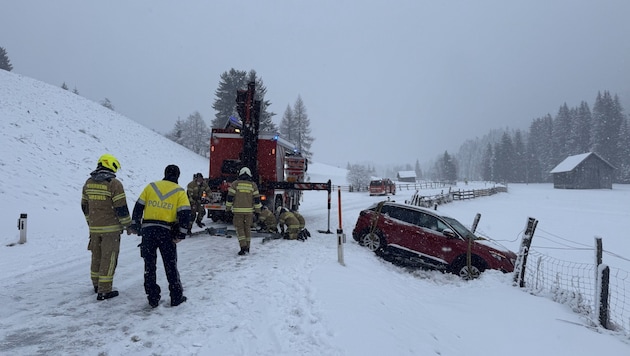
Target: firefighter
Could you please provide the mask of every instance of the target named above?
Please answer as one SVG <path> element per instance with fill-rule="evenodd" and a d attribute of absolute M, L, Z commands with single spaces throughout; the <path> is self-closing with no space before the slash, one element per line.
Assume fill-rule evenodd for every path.
<path fill-rule="evenodd" d="M 120 237 L 123 230 L 131 224 L 131 220 L 122 183 L 116 177 L 116 173 L 120 167 L 119 161 L 112 154 L 104 154 L 98 159 L 96 171 L 91 172 L 82 189 L 81 207 L 89 227 L 89 239 L 88 250 L 92 252 L 90 272 L 94 290 L 97 295 L 97 300 L 103 300 L 113 298 L 119 295 L 118 291 L 112 290 L 113 280 L 120 248 Z"/>
<path fill-rule="evenodd" d="M 292 212 L 299 222 L 299 226 L 298 239 L 302 240 L 306 240 L 310 236 L 310 232 L 305 228 L 305 221 L 304 217 L 296 210 L 293 210 Z"/>
<path fill-rule="evenodd" d="M 253 221 L 253 213 L 260 213 L 262 205 L 260 199 L 259 191 L 256 183 L 252 181 L 252 175 L 249 167 L 244 167 L 240 169 L 238 179 L 231 184 L 228 190 L 226 205 L 226 210 L 233 213 L 233 223 L 236 230 L 240 248 L 238 255 L 245 255 L 249 253 L 251 238 L 251 228 Z"/>
<path fill-rule="evenodd" d="M 202 199 L 204 198 L 204 192 L 209 193 L 210 189 L 208 185 L 205 181 L 203 177 L 202 173 L 197 173 L 193 175 L 193 180 L 187 186 L 187 194 L 190 202 L 192 214 L 190 226 L 189 224 L 188 229 L 188 234 L 191 234 L 192 223 L 195 222 L 201 228 L 205 226 L 205 225 L 202 221 L 206 213 L 204 207 Z"/>
<path fill-rule="evenodd" d="M 142 236 L 140 247 L 141 256 L 144 260 L 144 286 L 150 306 L 154 308 L 158 306 L 160 299 L 161 288 L 156 282 L 157 249 L 159 249 L 164 266 L 165 272 L 169 286 L 171 306 L 176 306 L 186 301 L 177 266 L 177 251 L 176 244 L 186 237 L 187 228 L 191 220 L 191 208 L 186 192 L 178 183 L 180 171 L 177 165 L 169 165 L 165 168 L 164 179 L 148 184 L 141 193 L 134 207 L 132 219 L 131 233 L 136 233 Z"/>
<path fill-rule="evenodd" d="M 282 207 L 278 207 L 277 210 L 278 222 L 280 226 L 280 232 L 284 237 L 285 239 L 294 240 L 298 239 L 298 234 L 300 226 L 299 220 L 297 219 L 295 215 L 286 208 Z M 286 226 L 286 235 L 285 232 L 285 224 Z"/>
<path fill-rule="evenodd" d="M 278 233 L 277 226 L 277 221 L 273 213 L 269 210 L 267 206 L 262 206 L 262 210 L 258 217 L 257 222 L 257 226 L 259 227 L 260 231 L 272 233 Z"/>

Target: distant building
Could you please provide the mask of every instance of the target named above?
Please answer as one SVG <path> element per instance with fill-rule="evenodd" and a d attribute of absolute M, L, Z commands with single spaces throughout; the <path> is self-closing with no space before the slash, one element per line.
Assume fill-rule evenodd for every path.
<path fill-rule="evenodd" d="M 416 172 L 412 170 L 413 171 L 399 171 L 397 175 L 397 177 L 398 181 L 403 182 L 416 182 Z"/>
<path fill-rule="evenodd" d="M 615 168 L 609 163 L 594 152 L 590 152 L 568 157 L 550 171 L 553 177 L 554 188 L 559 189 L 612 189 L 613 172 Z"/>

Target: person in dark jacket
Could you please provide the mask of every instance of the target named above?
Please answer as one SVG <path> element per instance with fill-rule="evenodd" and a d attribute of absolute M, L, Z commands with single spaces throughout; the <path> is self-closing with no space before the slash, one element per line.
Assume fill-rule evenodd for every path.
<path fill-rule="evenodd" d="M 157 249 L 159 248 L 169 286 L 171 306 L 176 306 L 188 300 L 183 294 L 183 288 L 177 266 L 177 253 L 176 244 L 186 237 L 186 233 L 191 219 L 191 207 L 185 190 L 177 184 L 180 173 L 178 166 L 169 164 L 165 169 L 163 180 L 153 182 L 147 185 L 139 197 L 134 207 L 130 230 L 142 236 L 141 249 L 141 255 L 144 260 L 144 286 L 150 306 L 154 308 L 158 306 L 161 298 L 161 288 L 156 282 Z"/>
<path fill-rule="evenodd" d="M 92 252 L 90 272 L 94 290 L 97 295 L 97 300 L 104 300 L 118 296 L 119 292 L 112 289 L 114 274 L 116 268 L 120 246 L 120 236 L 122 232 L 131 222 L 123 185 L 116 177 L 115 173 L 120 169 L 120 162 L 112 154 L 104 154 L 98 160 L 96 170 L 92 172 L 83 187 L 82 192 L 81 207 L 89 227 L 90 240 L 87 248 Z"/>

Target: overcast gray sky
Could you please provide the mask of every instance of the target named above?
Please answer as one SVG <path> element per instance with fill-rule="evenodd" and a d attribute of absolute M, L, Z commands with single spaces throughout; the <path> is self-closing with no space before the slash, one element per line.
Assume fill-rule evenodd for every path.
<path fill-rule="evenodd" d="M 215 114 L 212 105 L 220 74 L 231 69 L 256 70 L 268 89 L 267 96 L 278 124 L 284 111 L 300 94 L 306 107 L 315 141 L 312 148 L 316 161 L 345 167 L 346 163 L 424 163 L 447 150 L 454 154 L 464 140 L 484 136 L 489 130 L 504 127 L 527 129 L 534 118 L 556 113 L 560 105 L 576 106 L 585 99 L 591 106 L 598 91 L 608 90 L 619 95 L 627 112 L 630 99 L 630 0 L 431 1 L 415 0 L 234 1 L 82 0 L 5 0 L 0 11 L 0 45 L 6 49 L 15 72 L 58 86 L 65 82 L 72 89 L 76 87 L 83 96 L 98 102 L 107 96 L 119 112 L 159 132 L 168 132 L 177 120 L 199 110 L 208 125 Z"/>

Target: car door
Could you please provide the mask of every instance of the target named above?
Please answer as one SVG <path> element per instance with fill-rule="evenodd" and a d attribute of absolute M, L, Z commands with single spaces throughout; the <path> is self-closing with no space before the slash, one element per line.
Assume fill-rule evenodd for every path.
<path fill-rule="evenodd" d="M 392 206 L 390 213 L 391 217 L 396 220 L 396 236 L 397 234 L 396 243 L 406 250 L 418 252 L 423 239 L 422 237 L 423 231 L 417 223 L 418 221 L 418 213 L 416 210 L 407 208 L 406 207 Z"/>
<path fill-rule="evenodd" d="M 441 263 L 446 264 L 450 264 L 455 256 L 460 255 L 461 247 L 463 241 L 456 232 L 454 237 L 449 237 L 441 232 L 445 229 L 452 229 L 445 222 L 438 217 L 424 212 L 419 212 L 419 219 L 418 224 L 422 230 L 422 239 L 421 243 L 418 247 L 419 251 L 434 258 Z"/>

